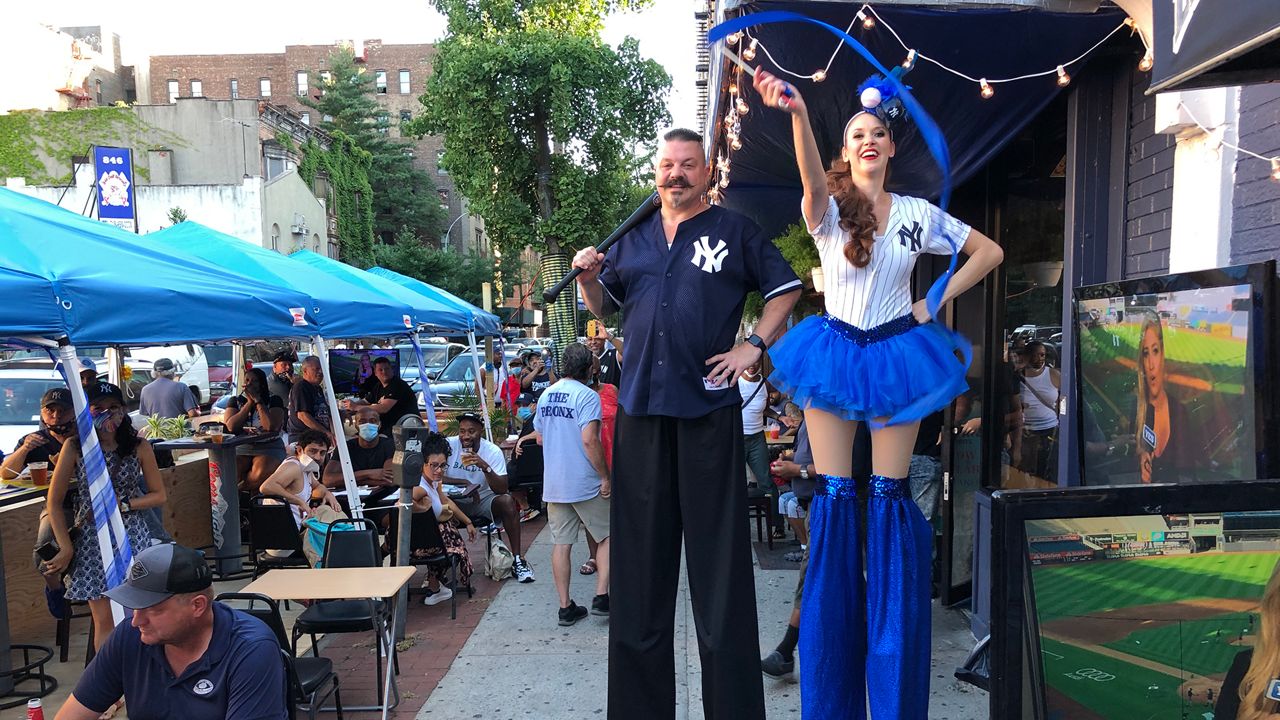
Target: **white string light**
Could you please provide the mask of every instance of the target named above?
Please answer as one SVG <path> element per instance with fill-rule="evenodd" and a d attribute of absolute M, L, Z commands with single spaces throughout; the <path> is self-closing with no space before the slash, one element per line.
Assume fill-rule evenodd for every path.
<path fill-rule="evenodd" d="M 1230 143 L 1217 136 L 1216 140 L 1219 144 L 1239 153 L 1261 160 L 1269 162 L 1271 166 L 1271 179 L 1280 183 L 1280 156 L 1268 157 Z M 1195 125 L 1207 134 L 1214 134 L 1211 130 L 1199 121 L 1186 103 L 1180 102 L 1179 107 Z"/>

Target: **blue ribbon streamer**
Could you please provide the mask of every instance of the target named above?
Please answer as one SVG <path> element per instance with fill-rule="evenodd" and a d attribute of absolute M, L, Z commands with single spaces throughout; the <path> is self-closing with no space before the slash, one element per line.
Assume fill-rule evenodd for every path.
<path fill-rule="evenodd" d="M 819 20 L 789 11 L 766 11 L 733 18 L 717 25 L 708 31 L 708 42 L 714 43 L 722 40 L 730 34 L 751 27 L 787 22 L 803 22 L 824 28 L 843 41 L 883 75 L 887 83 L 893 87 L 916 125 L 931 155 L 941 171 L 942 179 L 938 206 L 945 212 L 951 196 L 951 160 L 945 137 L 936 123 L 901 80 L 888 70 L 861 43 L 841 29 Z M 957 266 L 960 248 L 956 240 L 947 234 L 942 223 L 934 223 L 937 232 L 941 233 L 951 247 L 952 252 L 948 268 L 931 286 L 926 295 L 926 306 L 931 317 L 936 318 L 944 294 Z M 966 370 L 972 362 L 972 351 L 968 342 L 958 333 L 939 324 L 938 328 L 962 357 Z"/>

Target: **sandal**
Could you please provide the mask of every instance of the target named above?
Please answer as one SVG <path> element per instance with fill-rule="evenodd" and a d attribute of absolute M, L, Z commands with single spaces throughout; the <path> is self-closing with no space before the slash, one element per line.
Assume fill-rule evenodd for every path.
<path fill-rule="evenodd" d="M 594 559 L 589 559 L 583 563 L 579 570 L 580 574 L 585 576 L 594 575 L 597 571 L 597 567 Z"/>

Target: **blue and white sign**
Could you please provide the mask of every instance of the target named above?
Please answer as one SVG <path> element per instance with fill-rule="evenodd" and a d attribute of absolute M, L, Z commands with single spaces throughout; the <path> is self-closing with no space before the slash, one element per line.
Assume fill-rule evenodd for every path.
<path fill-rule="evenodd" d="M 133 232 L 137 231 L 137 215 L 136 210 L 133 166 L 131 149 L 125 148 L 94 146 L 93 151 L 98 219 Z"/>

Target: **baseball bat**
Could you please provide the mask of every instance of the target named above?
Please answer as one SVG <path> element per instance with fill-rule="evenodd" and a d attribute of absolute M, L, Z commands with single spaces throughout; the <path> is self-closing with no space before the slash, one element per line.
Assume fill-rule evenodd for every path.
<path fill-rule="evenodd" d="M 647 219 L 660 207 L 660 200 L 656 190 L 621 224 L 606 238 L 596 248 L 597 252 L 604 254 L 621 237 Z M 551 288 L 544 291 L 543 298 L 546 303 L 554 302 L 557 298 L 575 279 L 581 273 L 581 269 L 574 267 L 564 278 Z"/>

